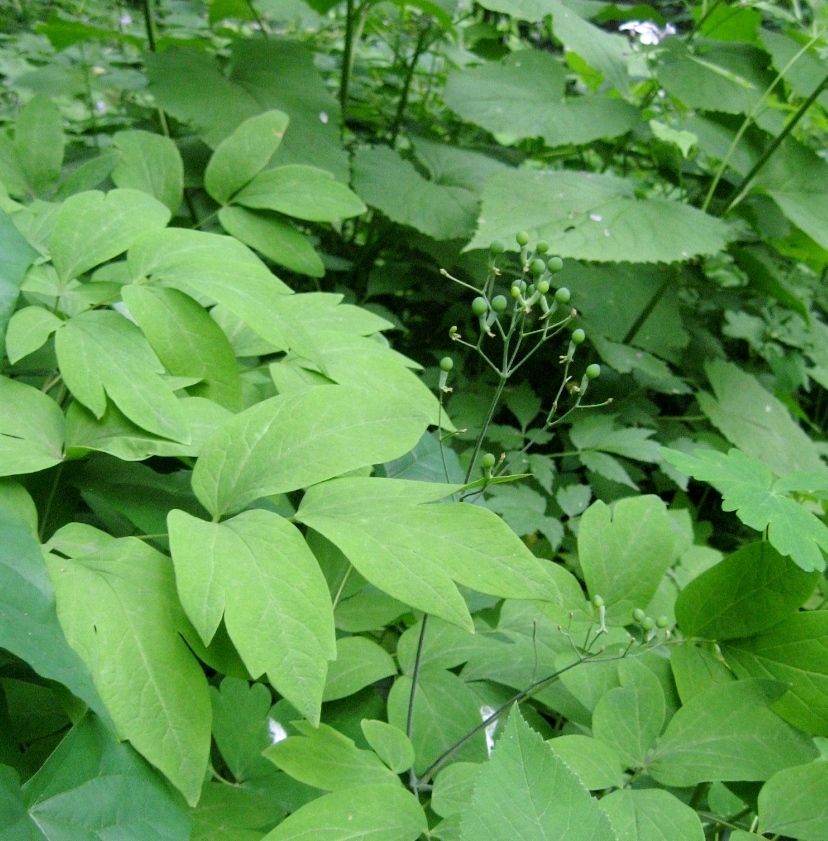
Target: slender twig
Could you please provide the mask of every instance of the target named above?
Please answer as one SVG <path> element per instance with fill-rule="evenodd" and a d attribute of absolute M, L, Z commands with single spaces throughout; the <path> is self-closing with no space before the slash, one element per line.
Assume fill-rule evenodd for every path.
<path fill-rule="evenodd" d="M 42 543 L 44 539 L 49 517 L 56 493 L 60 478 L 65 462 L 62 462 L 56 466 L 53 480 L 44 508 L 38 531 L 39 540 Z"/>
<path fill-rule="evenodd" d="M 354 46 L 355 28 L 354 24 L 355 0 L 347 0 L 346 9 L 346 21 L 339 96 L 343 132 L 346 122 L 347 105 Z"/>
<path fill-rule="evenodd" d="M 789 135 L 821 93 L 828 87 L 828 74 L 823 79 L 791 118 L 780 133 L 765 150 L 734 192 L 734 196 L 728 203 L 723 214 L 724 216 L 737 204 L 741 201 L 749 188 L 751 183 L 773 154 Z"/>
<path fill-rule="evenodd" d="M 155 30 L 151 6 L 151 0 L 143 0 L 142 5 L 146 33 L 150 52 L 156 53 L 156 39 Z"/>
<path fill-rule="evenodd" d="M 650 316 L 669 288 L 672 277 L 672 272 L 667 272 L 662 283 L 650 299 L 628 330 L 622 340 L 622 344 L 630 344 L 644 324 Z"/>
<path fill-rule="evenodd" d="M 420 57 L 428 45 L 428 36 L 430 32 L 430 25 L 426 25 L 421 31 L 416 43 L 412 59 L 406 69 L 403 86 L 395 115 L 390 131 L 390 144 L 394 146 L 401 127 L 404 114 L 407 107 L 411 86 Z"/>
<path fill-rule="evenodd" d="M 409 699 L 406 727 L 406 736 L 411 739 L 413 730 L 414 710 L 414 704 L 417 688 L 424 646 L 424 642 L 427 625 L 428 614 L 424 614 L 419 635 L 412 677 L 412 684 Z M 418 780 L 412 766 L 410 770 L 410 787 L 416 795 L 421 781 Z"/>

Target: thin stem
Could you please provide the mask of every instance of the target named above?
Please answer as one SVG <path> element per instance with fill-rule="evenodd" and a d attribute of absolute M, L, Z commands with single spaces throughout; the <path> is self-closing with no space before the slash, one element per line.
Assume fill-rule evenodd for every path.
<path fill-rule="evenodd" d="M 802 55 L 806 53 L 810 47 L 820 39 L 825 30 L 824 28 L 797 52 L 780 71 L 762 95 L 752 107 L 750 111 L 746 116 L 729 147 L 712 181 L 702 206 L 702 210 L 707 210 L 714 195 L 717 187 L 740 141 L 750 125 L 754 122 L 760 108 L 778 84 L 784 77 L 784 75 Z"/>
<path fill-rule="evenodd" d="M 53 481 L 46 501 L 38 532 L 39 539 L 42 544 L 44 539 L 49 517 L 62 471 L 65 463 L 61 462 L 56 468 Z"/>
<path fill-rule="evenodd" d="M 622 344 L 630 344 L 650 316 L 666 292 L 670 285 L 672 278 L 672 273 L 669 272 L 665 274 L 665 279 L 656 291 L 630 327 L 622 340 Z"/>
<path fill-rule="evenodd" d="M 492 421 L 507 381 L 507 376 L 502 372 L 500 372 L 498 385 L 492 400 L 486 420 L 477 439 L 470 463 L 465 475 L 464 484 L 468 484 L 475 467 L 477 458 L 480 452 L 487 431 Z"/>
<path fill-rule="evenodd" d="M 419 59 L 422 53 L 426 50 L 430 26 L 426 25 L 422 30 L 418 38 L 411 62 L 407 67 L 402 90 L 390 132 L 390 143 L 393 147 L 399 133 L 410 93 L 410 89 Z"/>
<path fill-rule="evenodd" d="M 332 602 L 332 608 L 335 610 L 338 604 L 345 586 L 353 569 L 353 565 L 349 564 L 349 566 L 339 585 L 336 593 Z"/>
<path fill-rule="evenodd" d="M 413 729 L 414 704 L 417 689 L 424 645 L 425 634 L 427 626 L 428 614 L 424 614 L 419 635 L 412 678 L 412 684 L 409 699 L 409 704 L 406 725 L 406 735 L 411 740 Z M 413 792 L 416 794 L 421 781 L 417 779 L 413 766 L 410 771 L 410 786 Z"/>
<path fill-rule="evenodd" d="M 151 0 L 143 0 L 142 7 L 145 25 L 145 29 L 148 41 L 150 52 L 155 53 L 156 51 L 156 40 L 154 24 L 152 16 L 151 4 Z"/>
<path fill-rule="evenodd" d="M 265 22 L 259 14 L 251 0 L 246 0 L 246 4 L 259 27 L 260 31 L 265 39 L 269 37 Z"/>
<path fill-rule="evenodd" d="M 811 106 L 828 85 L 828 75 L 826 75 L 809 97 L 805 100 L 797 111 L 791 118 L 780 133 L 766 149 L 739 185 L 733 196 L 727 205 L 722 215 L 726 215 L 731 209 L 743 199 L 751 183 L 770 158 L 789 135 Z"/>
<path fill-rule="evenodd" d="M 340 103 L 343 132 L 345 127 L 349 85 L 352 66 L 352 60 L 354 45 L 355 28 L 354 24 L 355 0 L 347 0 L 346 11 L 346 23 L 340 85 Z"/>

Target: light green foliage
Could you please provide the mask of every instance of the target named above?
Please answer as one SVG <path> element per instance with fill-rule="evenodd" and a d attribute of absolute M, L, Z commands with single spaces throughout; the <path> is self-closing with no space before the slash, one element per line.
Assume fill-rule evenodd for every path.
<path fill-rule="evenodd" d="M 480 222 L 469 248 L 484 248 L 494 239 L 512 240 L 516 231 L 527 230 L 535 237 L 549 241 L 553 253 L 566 257 L 597 261 L 622 261 L 638 263 L 681 261 L 700 254 L 712 254 L 722 249 L 728 240 L 728 230 L 724 223 L 686 205 L 662 199 L 635 199 L 631 183 L 617 177 L 591 173 L 518 171 L 493 176 L 484 189 Z"/>
<path fill-rule="evenodd" d="M 0 831 L 10 841 L 544 841 L 747 841 L 762 836 L 827 841 L 828 631 L 825 582 L 828 398 L 825 26 L 818 3 L 618 4 L 576 0 L 350 2 L 246 0 L 51 3 L 0 3 Z"/>
<path fill-rule="evenodd" d="M 515 707 L 491 760 L 481 771 L 470 803 L 463 815 L 461 837 L 465 841 L 476 839 L 536 841 L 557 839 L 573 841 L 614 841 L 615 835 L 606 816 L 579 781 L 577 777 L 526 722 Z M 536 784 L 530 787 L 527 780 L 536 780 Z"/>

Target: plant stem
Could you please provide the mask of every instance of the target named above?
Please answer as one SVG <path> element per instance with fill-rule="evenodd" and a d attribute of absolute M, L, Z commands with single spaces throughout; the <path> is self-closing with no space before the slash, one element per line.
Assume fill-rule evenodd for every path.
<path fill-rule="evenodd" d="M 150 52 L 155 53 L 156 51 L 156 40 L 154 24 L 152 16 L 151 4 L 151 0 L 143 0 L 142 5 L 146 33 Z"/>
<path fill-rule="evenodd" d="M 664 280 L 655 292 L 628 330 L 622 340 L 622 344 L 630 344 L 641 328 L 650 316 L 666 292 L 670 285 L 672 278 L 672 272 L 666 272 Z"/>
<path fill-rule="evenodd" d="M 477 439 L 470 463 L 465 475 L 464 484 L 468 484 L 475 467 L 477 458 L 480 452 L 487 431 L 492 421 L 507 381 L 507 374 L 501 371 L 499 374 L 499 382 L 492 400 L 486 420 Z"/>
<path fill-rule="evenodd" d="M 744 178 L 726 207 L 722 215 L 726 215 L 731 209 L 743 199 L 751 183 L 770 158 L 789 135 L 821 93 L 828 87 L 828 75 L 826 75 L 815 89 L 804 102 L 788 122 L 780 133 L 766 149 L 748 173 Z"/>
<path fill-rule="evenodd" d="M 412 678 L 412 684 L 409 699 L 409 704 L 406 725 L 406 735 L 410 740 L 412 736 L 413 728 L 414 703 L 417 689 L 424 645 L 425 634 L 427 626 L 428 614 L 424 614 L 419 635 Z M 410 787 L 416 796 L 421 781 L 418 780 L 412 766 L 410 770 Z"/>
<path fill-rule="evenodd" d="M 340 88 L 339 92 L 342 126 L 344 132 L 346 121 L 347 104 L 354 46 L 355 28 L 354 24 L 355 8 L 355 0 L 347 0 L 346 13 L 346 24 L 344 40 L 344 47 L 341 72 Z"/>
<path fill-rule="evenodd" d="M 402 90 L 393 122 L 390 131 L 390 145 L 394 145 L 401 127 L 410 92 L 411 85 L 419 59 L 426 48 L 430 26 L 425 26 L 422 30 L 417 41 L 411 62 L 407 67 Z"/>
<path fill-rule="evenodd" d="M 41 543 L 43 542 L 49 518 L 62 471 L 65 462 L 62 462 L 56 467 L 53 481 L 45 504 L 43 514 L 38 531 L 38 536 Z"/>

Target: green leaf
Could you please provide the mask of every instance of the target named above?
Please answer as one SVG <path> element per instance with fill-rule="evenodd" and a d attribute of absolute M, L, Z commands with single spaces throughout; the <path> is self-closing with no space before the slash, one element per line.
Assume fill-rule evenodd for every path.
<path fill-rule="evenodd" d="M 295 527 L 273 512 L 253 509 L 220 524 L 203 521 L 181 511 L 171 511 L 167 520 L 180 600 L 205 645 L 211 641 L 223 616 L 227 630 L 248 670 L 255 678 L 266 672 L 272 685 L 309 719 L 318 723 L 328 659 L 336 658 L 333 617 L 327 585 L 314 557 Z"/>
<path fill-rule="evenodd" d="M 370 746 L 388 767 L 395 773 L 400 774 L 412 767 L 415 757 L 414 749 L 410 741 L 403 731 L 380 720 L 363 719 L 360 724 L 363 733 Z"/>
<path fill-rule="evenodd" d="M 61 201 L 75 194 L 97 189 L 110 174 L 120 159 L 121 153 L 112 149 L 102 152 L 94 157 L 83 162 L 64 178 L 56 190 L 55 197 Z"/>
<path fill-rule="evenodd" d="M 704 392 L 697 392 L 696 396 L 702 410 L 727 439 L 749 456 L 764 462 L 779 476 L 798 471 L 826 471 L 825 467 L 813 442 L 792 418 L 786 406 L 760 385 L 757 379 L 734 364 L 718 359 L 705 364 L 705 370 L 713 388 L 715 400 Z"/>
<path fill-rule="evenodd" d="M 5 766 L 0 766 L 0 833 L 11 841 L 34 839 L 61 841 L 101 837 L 156 838 L 166 841 L 189 841 L 190 822 L 164 784 L 128 745 L 120 744 L 96 718 L 88 716 L 70 731 L 39 771 L 20 790 L 16 772 Z M 15 804 L 9 812 L 9 796 Z"/>
<path fill-rule="evenodd" d="M 386 650 L 376 643 L 363 636 L 352 636 L 338 639 L 336 645 L 336 658 L 329 667 L 322 701 L 331 701 L 347 697 L 382 679 L 396 674 L 397 670 L 393 660 Z"/>
<path fill-rule="evenodd" d="M 3 412 L 0 416 L 0 476 L 6 476 L 39 471 L 59 463 L 63 460 L 64 428 L 64 419 L 60 408 L 54 400 L 34 387 L 0 376 L 0 403 L 3 407 Z"/>
<path fill-rule="evenodd" d="M 776 150 L 758 176 L 755 184 L 767 192 L 791 221 L 823 247 L 828 247 L 828 224 L 825 217 L 828 212 L 828 190 L 825 185 L 828 174 L 828 164 L 813 151 L 792 139 L 788 139 Z"/>
<path fill-rule="evenodd" d="M 38 256 L 38 252 L 33 248 L 18 230 L 8 215 L 0 207 L 0 344 L 5 348 L 6 328 L 15 310 L 21 284 L 32 261 Z"/>
<path fill-rule="evenodd" d="M 72 395 L 93 412 L 98 419 L 102 418 L 106 409 L 106 395 L 131 421 L 157 435 L 189 443 L 187 425 L 178 401 L 169 387 L 159 375 L 165 370 L 138 327 L 118 313 L 93 309 L 71 319 L 56 333 L 55 348 L 62 376 Z"/>
<path fill-rule="evenodd" d="M 379 392 L 367 392 L 348 386 L 327 386 L 268 399 L 239 414 L 223 425 L 203 450 L 193 474 L 193 487 L 200 500 L 213 515 L 231 513 L 262 497 L 309 486 L 353 470 L 399 457 L 414 446 L 425 430 L 426 422 L 422 415 L 404 404 L 390 401 Z"/>
<path fill-rule="evenodd" d="M 482 593 L 509 598 L 537 598 L 560 603 L 563 597 L 555 574 L 557 568 L 536 558 L 496 515 L 486 509 L 466 503 L 428 505 L 456 490 L 457 486 L 373 478 L 341 479 L 311 488 L 303 499 L 296 517 L 337 545 L 366 579 L 395 598 L 472 631 L 466 606 L 451 580 Z M 429 546 L 428 557 L 422 554 L 423 543 Z"/>
<path fill-rule="evenodd" d="M 218 145 L 207 166 L 204 177 L 205 188 L 218 203 L 225 204 L 266 167 L 278 148 L 288 127 L 289 117 L 284 113 L 275 109 L 247 119 L 228 137 Z"/>
<path fill-rule="evenodd" d="M 211 686 L 210 691 L 213 713 L 213 734 L 222 757 L 238 783 L 244 783 L 257 774 L 262 765 L 270 766 L 262 756 L 263 749 L 271 744 L 268 728 L 268 714 L 272 705 L 271 692 L 263 683 L 250 684 L 245 680 L 225 676 L 219 687 Z"/>
<path fill-rule="evenodd" d="M 320 724 L 316 729 L 298 721 L 295 725 L 302 735 L 292 736 L 273 745 L 265 750 L 264 755 L 286 773 L 306 784 L 328 791 L 333 791 L 369 784 L 393 784 L 398 782 L 396 774 L 385 766 L 374 752 L 358 749 L 353 741 L 326 724 Z"/>
<path fill-rule="evenodd" d="M 39 349 L 64 322 L 50 311 L 40 306 L 29 306 L 15 312 L 8 324 L 8 329 L 6 337 L 6 347 L 9 360 L 13 365 L 27 355 Z"/>
<path fill-rule="evenodd" d="M 735 676 L 727 667 L 720 655 L 718 657 L 707 648 L 693 645 L 682 645 L 674 648 L 670 657 L 670 665 L 680 699 L 685 703 L 715 683 L 726 683 L 735 680 Z"/>
<path fill-rule="evenodd" d="M 772 708 L 784 719 L 805 732 L 828 737 L 828 614 L 824 611 L 794 613 L 779 624 L 756 636 L 729 641 L 723 648 L 727 662 L 740 677 L 764 677 L 776 679 L 787 685 L 788 691 Z"/>
<path fill-rule="evenodd" d="M 621 788 L 623 784 L 622 766 L 618 755 L 614 749 L 604 741 L 584 735 L 565 735 L 546 741 L 553 751 L 576 775 L 584 787 L 590 790 L 600 790 L 610 788 Z"/>
<path fill-rule="evenodd" d="M 365 205 L 348 187 L 335 180 L 333 174 L 317 167 L 296 164 L 279 167 L 259 173 L 242 189 L 234 197 L 234 202 L 250 208 L 267 209 L 305 220 L 328 222 L 360 215 L 366 211 Z"/>
<path fill-rule="evenodd" d="M 420 673 L 415 698 L 410 738 L 415 750 L 414 772 L 419 775 L 435 761 L 482 723 L 481 702 L 465 682 L 451 672 L 430 667 Z M 388 718 L 391 725 L 406 733 L 412 681 L 406 674 L 396 680 L 388 697 Z M 482 730 L 466 741 L 452 756 L 457 760 L 482 761 L 486 756 L 485 736 Z"/>
<path fill-rule="evenodd" d="M 437 814 L 445 818 L 455 815 L 459 817 L 466 808 L 473 795 L 476 782 L 483 767 L 483 763 L 455 762 L 441 769 L 435 778 L 430 807 Z"/>
<path fill-rule="evenodd" d="M 589 143 L 602 138 L 614 137 L 630 130 L 638 120 L 638 110 L 623 100 L 604 97 L 577 97 L 565 102 L 563 96 L 565 73 L 559 61 L 550 54 L 539 50 L 522 50 L 508 54 L 501 64 L 490 64 L 454 72 L 449 76 L 445 90 L 446 102 L 452 110 L 464 119 L 490 131 L 507 144 L 517 139 L 541 137 L 548 146 Z"/>
<path fill-rule="evenodd" d="M 619 663 L 618 670 L 622 686 L 611 690 L 601 697 L 593 710 L 593 733 L 596 738 L 614 748 L 626 768 L 637 769 L 645 766 L 647 753 L 660 733 L 665 720 L 666 706 L 663 690 L 657 677 L 644 665 L 635 660 L 624 660 Z"/>
<path fill-rule="evenodd" d="M 65 139 L 62 126 L 62 119 L 59 109 L 45 96 L 39 94 L 34 97 L 20 110 L 15 127 L 15 149 L 27 181 L 34 194 L 39 194 L 54 186 L 58 179 L 63 161 Z"/>
<path fill-rule="evenodd" d="M 607 814 L 618 838 L 629 841 L 704 841 L 705 835 L 698 814 L 672 794 L 663 790 L 624 790 L 613 792 L 600 801 L 601 807 Z"/>
<path fill-rule="evenodd" d="M 713 685 L 685 703 L 672 719 L 661 737 L 647 766 L 648 774 L 664 786 L 684 787 L 711 780 L 730 781 L 767 780 L 781 769 L 808 762 L 816 756 L 816 750 L 809 739 L 776 716 L 768 707 L 779 699 L 786 689 L 774 681 L 751 679 Z"/>
<path fill-rule="evenodd" d="M 634 460 L 653 463 L 661 460 L 661 449 L 657 442 L 649 440 L 654 433 L 653 429 L 633 428 L 615 429 L 616 416 L 612 415 L 597 414 L 579 418 L 571 425 L 569 432 L 570 438 L 579 451 L 598 451 L 610 453 Z"/>
<path fill-rule="evenodd" d="M 795 564 L 807 572 L 825 569 L 825 561 L 820 547 L 828 551 L 828 527 L 817 517 L 791 498 L 785 484 L 785 479 L 774 480 L 770 470 L 765 464 L 733 448 L 726 454 L 717 451 L 697 450 L 693 456 L 674 450 L 665 449 L 661 451 L 666 461 L 685 473 L 714 486 L 722 495 L 722 508 L 726 511 L 734 511 L 742 522 L 757 530 L 768 529 L 768 540 L 779 553 L 791 557 Z"/>
<path fill-rule="evenodd" d="M 399 785 L 373 784 L 344 789 L 313 800 L 290 815 L 270 833 L 265 836 L 266 841 L 349 841 L 356 839 L 369 839 L 373 841 L 416 841 L 427 829 L 426 817 L 416 798 Z"/>
<path fill-rule="evenodd" d="M 218 216 L 220 222 L 227 232 L 271 260 L 295 272 L 313 277 L 322 277 L 325 272 L 324 264 L 306 236 L 278 214 L 263 212 L 253 212 L 241 207 L 222 207 Z"/>
<path fill-rule="evenodd" d="M 205 310 L 189 296 L 177 290 L 150 286 L 129 285 L 122 288 L 123 300 L 165 368 L 173 375 L 196 378 L 204 382 L 190 389 L 191 394 L 208 398 L 231 410 L 238 410 L 241 400 L 241 386 L 236 359 L 226 335 Z"/>
<path fill-rule="evenodd" d="M 422 176 L 411 162 L 403 159 L 392 148 L 378 147 L 357 150 L 354 161 L 354 186 L 366 203 L 378 209 L 392 221 L 409 226 L 434 239 L 441 240 L 467 238 L 473 230 L 479 203 L 478 195 L 464 186 L 439 184 Z"/>
<path fill-rule="evenodd" d="M 54 266 L 63 284 L 81 275 L 90 269 L 123 253 L 142 235 L 163 229 L 170 218 L 169 209 L 146 193 L 131 189 L 115 189 L 106 194 L 95 191 L 80 193 L 70 197 L 61 206 L 48 241 Z"/>
<path fill-rule="evenodd" d="M 110 713 L 120 738 L 128 739 L 140 753 L 165 774 L 193 805 L 198 799 L 208 762 L 211 714 L 207 683 L 201 668 L 181 636 L 193 634 L 176 596 L 173 570 L 168 558 L 138 539 L 126 538 L 111 541 L 96 551 L 68 559 L 47 554 L 46 561 L 57 598 L 57 612 L 68 642 L 89 667 L 97 690 Z"/>
<path fill-rule="evenodd" d="M 629 624 L 632 609 L 647 607 L 672 560 L 674 541 L 672 526 L 664 504 L 658 497 L 647 495 L 619 500 L 612 510 L 600 500 L 592 504 L 581 517 L 578 534 L 578 546 L 580 562 L 590 595 L 599 595 L 605 600 L 607 619 L 624 625 Z"/>
<path fill-rule="evenodd" d="M 812 594 L 819 577 L 817 573 L 805 572 L 764 541 L 744 546 L 695 579 L 679 594 L 675 608 L 678 623 L 684 635 L 716 640 L 724 640 L 750 636 L 764 631 L 790 617 Z"/>
<path fill-rule="evenodd" d="M 285 811 L 268 790 L 252 790 L 216 782 L 205 783 L 197 808 L 191 811 L 193 830 L 189 841 L 259 841 L 263 834 L 285 816 Z"/>
<path fill-rule="evenodd" d="M 482 208 L 477 231 L 468 249 L 487 248 L 495 238 L 509 243 L 508 247 L 515 250 L 514 237 L 521 230 L 528 232 L 531 240 L 542 239 L 549 242 L 551 252 L 565 257 L 603 262 L 627 261 L 633 263 L 685 261 L 696 255 L 718 253 L 726 244 L 730 234 L 725 223 L 685 204 L 658 198 L 635 200 L 632 185 L 627 181 L 608 175 L 576 172 L 520 170 L 494 175 L 483 189 Z"/>
<path fill-rule="evenodd" d="M 515 705 L 491 759 L 480 772 L 472 800 L 463 815 L 461 841 L 563 841 L 617 841 L 606 815 L 575 775 L 543 739 L 528 726 Z"/>
<path fill-rule="evenodd" d="M 139 190 L 152 196 L 167 207 L 174 215 L 180 206 L 183 195 L 183 163 L 176 144 L 168 137 L 141 130 L 132 130 L 115 133 L 113 140 L 114 145 L 122 154 L 112 172 L 112 179 L 118 187 Z"/>
<path fill-rule="evenodd" d="M 108 721 L 108 715 L 92 683 L 88 670 L 81 659 L 67 643 L 56 614 L 54 590 L 49 579 L 39 546 L 33 537 L 27 523 L 5 508 L 0 511 L 0 614 L 0 646 L 24 660 L 42 677 L 60 682 L 104 719 Z"/>
<path fill-rule="evenodd" d="M 821 761 L 782 770 L 768 780 L 759 793 L 759 831 L 765 834 L 785 835 L 804 841 L 825 841 L 828 837 L 828 763 Z"/>

